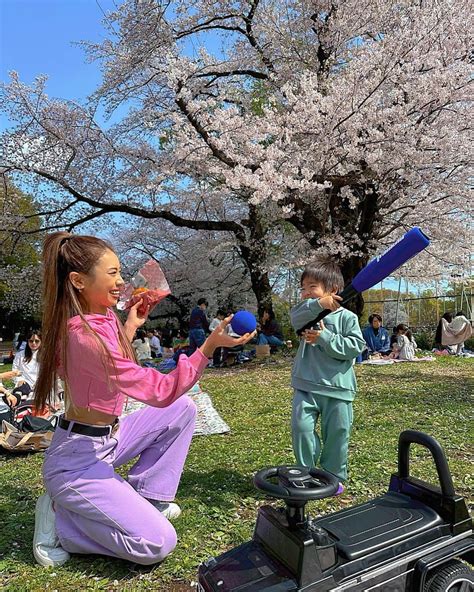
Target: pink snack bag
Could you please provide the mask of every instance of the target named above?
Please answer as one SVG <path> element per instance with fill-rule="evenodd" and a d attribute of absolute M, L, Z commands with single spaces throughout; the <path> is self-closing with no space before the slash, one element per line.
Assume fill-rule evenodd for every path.
<path fill-rule="evenodd" d="M 147 306 L 150 306 L 150 312 L 162 300 L 171 293 L 168 283 L 162 270 L 158 263 L 151 258 L 139 271 L 132 279 L 131 283 L 125 285 L 122 291 L 120 300 L 117 306 L 118 310 L 127 310 L 142 298 L 143 301 L 137 312 L 141 317 L 145 314 Z"/>

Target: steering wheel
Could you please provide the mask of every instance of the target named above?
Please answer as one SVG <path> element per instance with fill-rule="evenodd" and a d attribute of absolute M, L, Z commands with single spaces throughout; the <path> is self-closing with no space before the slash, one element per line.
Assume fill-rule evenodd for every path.
<path fill-rule="evenodd" d="M 264 469 L 256 473 L 254 477 L 254 484 L 256 488 L 272 497 L 282 499 L 288 502 L 304 502 L 321 499 L 334 495 L 338 489 L 339 483 L 338 478 L 334 475 L 326 471 L 320 469 L 297 466 L 286 466 L 281 466 Z M 270 478 L 278 478 L 278 484 L 272 483 Z"/>

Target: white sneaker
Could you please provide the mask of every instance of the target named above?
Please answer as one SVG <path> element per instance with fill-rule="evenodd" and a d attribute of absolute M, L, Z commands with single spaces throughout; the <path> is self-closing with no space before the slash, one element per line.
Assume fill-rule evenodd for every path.
<path fill-rule="evenodd" d="M 178 504 L 171 502 L 165 502 L 156 500 L 148 499 L 151 504 L 162 513 L 164 517 L 171 521 L 172 520 L 178 518 L 181 514 L 181 509 Z"/>
<path fill-rule="evenodd" d="M 61 547 L 55 531 L 55 514 L 50 496 L 46 493 L 38 498 L 35 511 L 35 526 L 33 542 L 33 553 L 37 563 L 46 567 L 55 567 L 63 564 L 70 558 L 70 554 Z"/>

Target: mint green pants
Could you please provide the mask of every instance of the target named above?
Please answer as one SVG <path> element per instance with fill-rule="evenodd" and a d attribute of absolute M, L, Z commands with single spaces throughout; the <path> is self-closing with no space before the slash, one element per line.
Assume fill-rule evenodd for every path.
<path fill-rule="evenodd" d="M 319 461 L 321 468 L 335 475 L 342 481 L 347 480 L 347 462 L 349 441 L 353 417 L 352 402 L 317 394 L 318 393 L 295 390 L 292 409 L 292 442 L 297 464 L 309 467 L 316 467 Z M 316 425 L 320 417 L 321 439 L 316 431 Z"/>

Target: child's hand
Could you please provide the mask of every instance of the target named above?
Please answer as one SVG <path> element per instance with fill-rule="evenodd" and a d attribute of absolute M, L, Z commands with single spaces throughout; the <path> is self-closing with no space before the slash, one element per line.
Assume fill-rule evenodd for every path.
<path fill-rule="evenodd" d="M 309 329 L 305 331 L 302 335 L 306 343 L 311 344 L 315 344 L 318 340 L 320 335 L 324 329 L 325 327 L 323 321 L 319 321 L 319 329 Z"/>
<path fill-rule="evenodd" d="M 319 298 L 319 303 L 323 309 L 328 309 L 332 311 L 336 310 L 341 306 L 339 302 L 343 299 L 335 293 L 332 293 Z"/>

